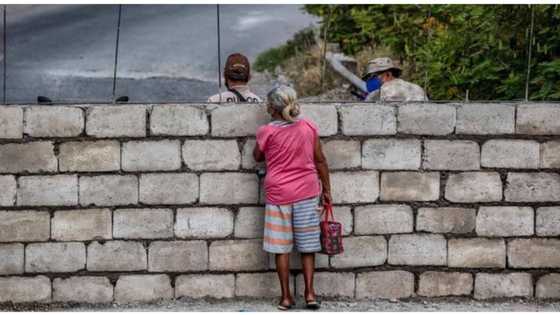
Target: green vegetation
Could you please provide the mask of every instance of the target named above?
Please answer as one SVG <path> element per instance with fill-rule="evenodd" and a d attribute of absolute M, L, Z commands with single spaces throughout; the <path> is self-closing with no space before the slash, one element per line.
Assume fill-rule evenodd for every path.
<path fill-rule="evenodd" d="M 275 67 L 282 65 L 283 62 L 288 59 L 306 51 L 315 44 L 314 32 L 312 28 L 305 28 L 294 35 L 293 39 L 288 41 L 279 47 L 267 50 L 259 55 L 256 59 L 254 63 L 255 70 L 260 72 L 267 71 L 274 73 Z"/>
<path fill-rule="evenodd" d="M 360 57 L 366 52 L 372 57 L 379 55 L 381 51 L 389 51 L 392 57 L 402 62 L 405 69 L 406 78 L 426 88 L 431 100 L 463 100 L 468 92 L 471 100 L 508 100 L 525 99 L 529 46 L 531 51 L 529 98 L 533 100 L 560 100 L 560 6 L 556 5 L 343 5 L 305 5 L 305 11 L 322 18 L 322 32 L 328 24 L 327 41 L 339 43 L 344 53 Z M 282 64 L 299 49 L 303 47 L 288 43 L 282 47 L 268 51 L 257 60 L 259 69 L 270 69 Z M 532 14 L 534 14 L 533 40 L 530 44 Z"/>

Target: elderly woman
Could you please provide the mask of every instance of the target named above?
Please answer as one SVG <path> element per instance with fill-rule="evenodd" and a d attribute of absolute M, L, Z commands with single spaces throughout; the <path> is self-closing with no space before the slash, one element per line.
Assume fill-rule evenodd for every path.
<path fill-rule="evenodd" d="M 316 300 L 313 284 L 315 253 L 321 250 L 320 237 L 320 213 L 319 202 L 322 197 L 323 203 L 331 203 L 329 174 L 327 162 L 321 148 L 317 126 L 312 122 L 303 118 L 297 118 L 300 112 L 296 93 L 291 87 L 281 86 L 270 91 L 267 96 L 267 110 L 273 121 L 258 128 L 256 139 L 257 142 L 253 154 L 256 161 L 266 161 L 267 173 L 265 180 L 266 199 L 264 236 L 263 240 L 264 250 L 275 254 L 276 263 L 282 294 L 278 309 L 288 311 L 295 303 L 289 288 L 289 256 L 294 244 L 301 257 L 305 286 L 305 299 L 307 308 L 317 310 L 320 306 Z"/>

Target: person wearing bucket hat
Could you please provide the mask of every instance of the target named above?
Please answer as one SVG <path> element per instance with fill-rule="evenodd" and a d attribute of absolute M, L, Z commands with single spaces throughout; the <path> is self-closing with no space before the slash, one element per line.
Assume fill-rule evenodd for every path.
<path fill-rule="evenodd" d="M 368 83 L 366 84 L 379 85 L 381 86 L 366 97 L 366 101 L 398 101 L 402 102 L 413 101 L 427 101 L 428 99 L 424 90 L 419 86 L 413 83 L 400 79 L 400 75 L 403 70 L 388 57 L 374 58 L 368 62 L 366 74 L 362 79 Z"/>
<path fill-rule="evenodd" d="M 229 55 L 224 66 L 224 75 L 225 85 L 228 90 L 209 97 L 207 102 L 219 103 L 223 102 L 232 103 L 242 103 L 247 102 L 254 103 L 261 102 L 261 98 L 250 91 L 248 84 L 250 77 L 250 64 L 247 57 L 239 53 L 234 53 Z"/>

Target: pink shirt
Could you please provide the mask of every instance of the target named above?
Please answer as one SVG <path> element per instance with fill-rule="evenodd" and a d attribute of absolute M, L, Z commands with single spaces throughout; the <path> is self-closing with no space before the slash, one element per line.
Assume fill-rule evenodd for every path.
<path fill-rule="evenodd" d="M 260 127 L 257 132 L 256 139 L 260 150 L 264 153 L 267 167 L 267 174 L 265 180 L 266 199 L 268 204 L 281 205 L 290 204 L 295 202 L 314 197 L 319 195 L 321 190 L 314 159 L 314 148 L 318 133 L 316 125 L 307 119 L 300 119 L 293 123 L 275 121 Z"/>

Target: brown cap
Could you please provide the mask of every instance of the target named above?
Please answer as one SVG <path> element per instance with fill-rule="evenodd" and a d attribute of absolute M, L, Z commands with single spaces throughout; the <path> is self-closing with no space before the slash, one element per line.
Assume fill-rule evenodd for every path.
<path fill-rule="evenodd" d="M 224 69 L 224 77 L 227 79 L 248 82 L 250 78 L 250 64 L 247 58 L 243 55 L 239 53 L 234 53 L 229 55 L 226 62 Z"/>

